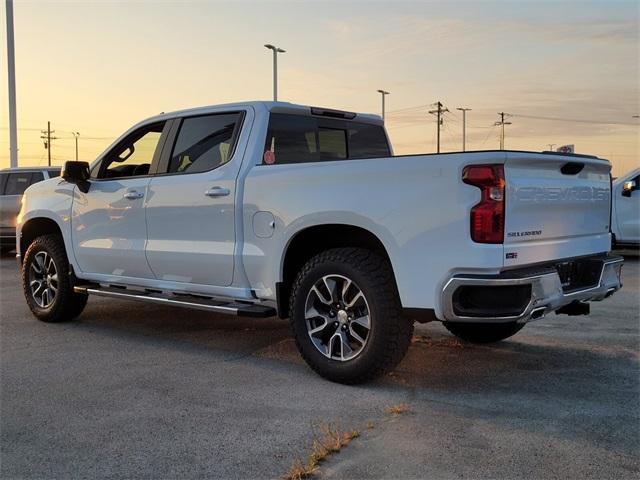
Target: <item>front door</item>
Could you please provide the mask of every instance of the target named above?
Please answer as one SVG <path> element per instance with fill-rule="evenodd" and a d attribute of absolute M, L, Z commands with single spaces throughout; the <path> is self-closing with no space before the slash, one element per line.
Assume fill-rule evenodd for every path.
<path fill-rule="evenodd" d="M 99 166 L 94 169 L 95 177 L 91 179 L 87 194 L 75 189 L 72 211 L 72 239 L 74 254 L 81 272 L 93 274 L 113 275 L 122 277 L 150 279 L 154 277 L 145 257 L 145 246 L 147 234 L 144 205 L 148 194 L 148 187 L 151 179 L 150 172 L 158 158 L 165 123 L 161 122 L 136 130 L 105 155 Z"/>
<path fill-rule="evenodd" d="M 168 155 L 164 153 L 157 175 L 150 181 L 146 206 L 146 217 L 148 232 L 146 255 L 151 268 L 158 279 L 163 281 L 212 286 L 227 286 L 232 283 L 234 262 L 235 232 L 234 207 L 236 184 L 241 158 L 235 147 L 244 114 L 238 111 L 183 118 Z"/>

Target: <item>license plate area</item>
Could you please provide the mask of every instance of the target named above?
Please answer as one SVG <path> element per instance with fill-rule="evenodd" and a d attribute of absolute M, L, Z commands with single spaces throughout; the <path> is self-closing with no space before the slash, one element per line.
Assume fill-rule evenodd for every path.
<path fill-rule="evenodd" d="M 563 262 L 556 264 L 555 267 L 559 275 L 562 287 L 565 293 L 591 288 L 597 286 L 599 282 L 603 264 L 602 259 L 582 259 Z"/>

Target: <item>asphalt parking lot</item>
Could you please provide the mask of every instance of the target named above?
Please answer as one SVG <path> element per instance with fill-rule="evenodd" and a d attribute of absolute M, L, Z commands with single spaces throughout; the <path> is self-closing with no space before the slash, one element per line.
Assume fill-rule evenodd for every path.
<path fill-rule="evenodd" d="M 315 425 L 326 421 L 361 433 L 350 445 L 321 465 L 319 478 L 637 478 L 640 474 L 640 347 L 639 264 L 637 256 L 628 258 L 624 270 L 624 289 L 607 301 L 593 305 L 590 317 L 551 316 L 531 324 L 507 341 L 486 347 L 457 342 L 440 324 L 419 325 L 410 352 L 396 372 L 373 383 L 354 387 L 332 384 L 316 376 L 300 361 L 286 322 L 277 319 L 257 320 L 231 318 L 199 312 L 93 298 L 78 322 L 46 325 L 33 319 L 23 299 L 15 260 L 4 256 L 0 262 L 0 477 L 5 478 L 279 478 L 296 459 L 308 456 Z M 407 412 L 391 416 L 385 408 L 406 402 Z"/>

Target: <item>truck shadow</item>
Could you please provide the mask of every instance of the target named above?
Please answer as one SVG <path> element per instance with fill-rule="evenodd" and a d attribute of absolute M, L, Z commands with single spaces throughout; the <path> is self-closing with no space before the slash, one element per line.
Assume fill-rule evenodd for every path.
<path fill-rule="evenodd" d="M 629 344 L 598 342 L 596 338 L 573 340 L 565 330 L 575 328 L 569 322 L 557 330 L 547 331 L 534 323 L 511 339 L 487 347 L 460 342 L 439 324 L 421 325 L 406 357 L 394 372 L 381 379 L 362 386 L 350 387 L 327 383 L 327 396 L 339 389 L 351 389 L 355 394 L 367 392 L 383 398 L 401 395 L 416 405 L 436 403 L 460 416 L 468 418 L 470 423 L 480 421 L 517 427 L 539 433 L 548 431 L 556 437 L 580 439 L 591 442 L 594 430 L 608 432 L 597 440 L 603 448 L 611 448 L 623 454 L 634 455 L 631 438 L 639 439 L 637 411 L 633 407 L 640 395 L 640 380 L 638 376 L 637 329 L 629 325 Z M 213 361 L 241 362 L 275 378 L 291 373 L 314 382 L 319 380 L 300 358 L 290 334 L 288 322 L 275 318 L 259 320 L 234 318 L 178 309 L 93 299 L 74 328 L 91 330 L 92 334 L 129 337 L 129 341 L 157 344 L 167 348 L 202 354 Z M 626 335 L 621 324 L 619 334 Z"/>

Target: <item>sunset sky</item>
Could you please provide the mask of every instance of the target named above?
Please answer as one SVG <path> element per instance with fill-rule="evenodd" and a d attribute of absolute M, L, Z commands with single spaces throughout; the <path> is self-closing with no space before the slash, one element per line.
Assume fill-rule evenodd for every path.
<path fill-rule="evenodd" d="M 640 89 L 639 74 L 639 2 L 544 2 L 373 2 L 369 1 L 227 2 L 134 2 L 130 1 L 32 2 L 15 0 L 15 24 L 19 158 L 20 166 L 47 164 L 40 133 L 49 119 L 57 137 L 52 150 L 54 165 L 75 157 L 72 131 L 80 131 L 80 158 L 90 161 L 133 123 L 162 111 L 243 100 L 272 99 L 272 56 L 262 45 L 270 42 L 288 51 L 279 57 L 279 100 L 364 112 L 380 113 L 379 88 L 392 92 L 387 98 L 387 125 L 396 154 L 435 151 L 436 118 L 426 113 L 438 99 L 452 111 L 445 116 L 442 138 L 442 151 L 461 150 L 461 114 L 455 107 L 468 107 L 467 149 L 499 148 L 498 127 L 491 128 L 501 110 L 513 114 L 506 132 L 507 149 L 544 150 L 551 144 L 575 144 L 577 153 L 597 154 L 612 161 L 616 176 L 640 165 L 639 140 Z M 2 7 L 0 154 L 0 168 L 9 165 L 5 13 Z"/>

